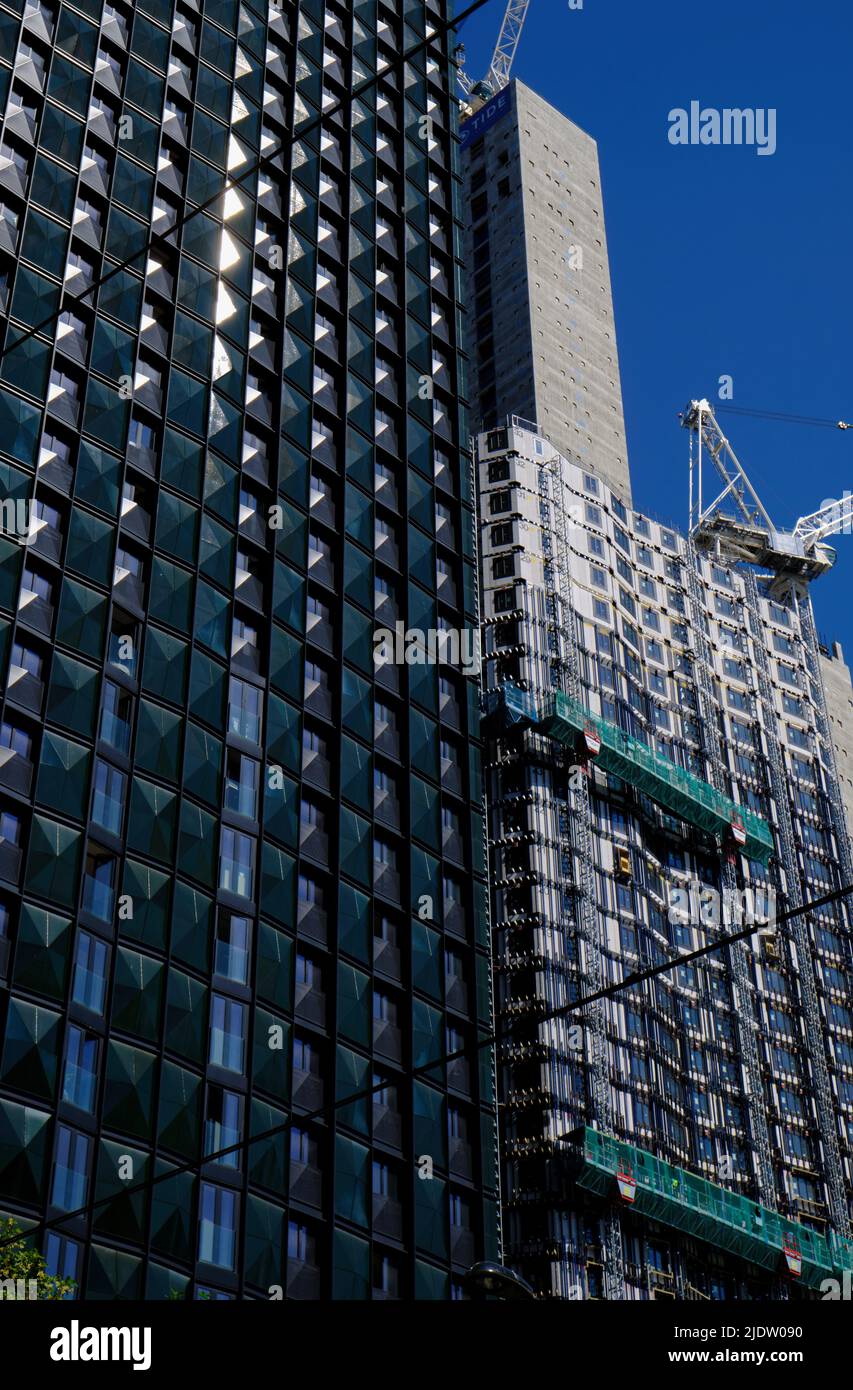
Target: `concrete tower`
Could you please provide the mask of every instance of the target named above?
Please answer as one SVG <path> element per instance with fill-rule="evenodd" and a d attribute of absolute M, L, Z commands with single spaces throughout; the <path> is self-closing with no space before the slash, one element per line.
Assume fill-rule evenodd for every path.
<path fill-rule="evenodd" d="M 603 480 L 628 504 L 631 493 L 597 146 L 593 139 L 517 79 L 463 125 L 464 183 L 468 214 L 465 232 L 466 298 L 471 359 L 470 393 L 473 425 L 488 428 L 513 414 L 531 421 L 563 454 Z"/>

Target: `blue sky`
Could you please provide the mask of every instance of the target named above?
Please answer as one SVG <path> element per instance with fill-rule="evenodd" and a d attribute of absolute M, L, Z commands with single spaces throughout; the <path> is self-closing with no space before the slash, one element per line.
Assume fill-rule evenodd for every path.
<path fill-rule="evenodd" d="M 853 421 L 853 7 L 848 0 L 687 0 L 583 0 L 583 9 L 571 10 L 566 0 L 532 0 L 514 73 L 598 140 L 635 504 L 652 514 L 686 526 L 688 439 L 676 416 L 691 397 L 716 398 L 721 374 L 734 377 L 734 405 Z M 853 434 L 720 414 L 719 418 L 772 517 L 784 527 L 853 485 Z M 776 108 L 778 148 L 771 158 L 746 147 L 670 145 L 669 112 L 697 100 L 705 107 Z M 853 534 L 836 538 L 837 568 L 813 590 L 818 629 L 840 640 L 853 663 Z M 463 27 L 468 72 L 476 78 L 487 70 L 505 4 L 494 0 Z"/>

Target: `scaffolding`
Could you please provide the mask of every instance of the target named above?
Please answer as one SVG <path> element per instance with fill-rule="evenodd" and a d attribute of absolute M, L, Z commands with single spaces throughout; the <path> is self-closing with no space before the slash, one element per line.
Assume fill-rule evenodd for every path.
<path fill-rule="evenodd" d="M 568 526 L 563 490 L 564 486 L 561 455 L 555 453 L 550 462 L 538 470 L 542 527 L 546 556 L 551 568 L 553 615 L 552 637 L 555 663 L 563 689 L 546 696 L 546 700 L 563 701 L 577 707 L 581 691 L 580 668 L 575 614 L 572 602 Z M 578 863 L 578 924 L 583 946 L 584 968 L 590 991 L 596 995 L 604 985 L 602 966 L 603 943 L 596 903 L 591 815 L 587 778 L 572 779 L 567 792 L 568 801 L 558 815 L 564 864 Z M 598 998 L 586 1011 L 593 1118 L 600 1129 L 608 1134 L 614 1131 L 609 1058 L 604 1001 Z M 608 1300 L 622 1300 L 626 1296 L 621 1226 L 616 1208 L 610 1208 L 605 1217 L 605 1281 Z M 535 726 L 545 733 L 551 732 L 540 719 Z"/>
<path fill-rule="evenodd" d="M 498 1115 L 495 1107 L 493 1120 L 494 1168 L 496 1195 L 496 1233 L 499 1256 L 503 1259 L 504 1242 L 503 1223 L 502 1179 L 499 1155 L 500 1141 Z M 494 979 L 494 946 L 491 896 L 488 892 L 484 893 L 489 957 L 488 998 L 490 1019 L 496 1017 Z M 479 514 L 479 497 L 476 472 L 476 452 L 475 441 L 471 438 L 470 445 L 469 484 L 476 510 Z M 498 1095 L 498 1061 L 496 1048 L 490 1048 L 488 1054 L 492 1095 Z M 481 596 L 480 585 L 475 585 L 474 598 L 478 635 L 481 629 Z M 488 825 L 488 799 L 485 775 L 481 775 L 481 784 L 484 813 L 484 825 Z M 474 539 L 474 561 L 479 572 L 480 550 L 480 530 L 476 527 Z M 491 848 L 485 836 L 484 852 L 487 878 L 491 875 Z M 481 705 L 483 701 L 482 668 L 476 676 Z"/>
<path fill-rule="evenodd" d="M 766 1103 L 756 1035 L 755 1009 L 746 952 L 746 942 L 734 942 L 726 948 L 734 993 L 735 1014 L 740 1052 L 746 1080 L 745 1095 L 750 1135 L 755 1156 L 757 1193 L 768 1206 L 776 1205 L 775 1179 L 766 1114 Z M 726 779 L 724 756 L 719 739 L 713 732 L 718 729 L 711 680 L 711 660 L 707 632 L 707 624 L 699 576 L 699 559 L 691 539 L 688 545 L 687 567 L 688 587 L 693 613 L 693 625 L 697 643 L 696 665 L 707 765 L 717 791 L 721 796 Z M 737 891 L 735 864 L 727 857 L 720 865 L 721 884 L 724 892 Z M 766 823 L 762 823 L 771 851 L 773 847 L 772 833 Z M 769 851 L 761 859 L 766 865 Z"/>

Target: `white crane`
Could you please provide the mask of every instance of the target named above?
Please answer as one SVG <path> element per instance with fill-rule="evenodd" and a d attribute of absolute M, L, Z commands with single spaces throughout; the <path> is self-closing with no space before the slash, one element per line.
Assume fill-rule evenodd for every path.
<path fill-rule="evenodd" d="M 691 438 L 690 473 L 690 534 L 701 549 L 720 550 L 737 559 L 775 571 L 778 586 L 808 582 L 829 571 L 837 555 L 832 547 L 823 543 L 828 536 L 853 529 L 853 497 L 849 493 L 841 500 L 825 502 L 819 510 L 800 518 L 790 530 L 776 527 L 719 424 L 708 400 L 693 400 L 682 416 L 682 424 L 698 438 L 698 454 L 695 460 Z M 706 505 L 703 491 L 709 461 L 723 483 L 722 490 Z M 845 422 L 839 422 L 838 428 L 850 428 Z"/>
<path fill-rule="evenodd" d="M 795 525 L 793 534 L 802 538 L 806 545 L 812 545 L 828 536 L 853 530 L 853 496 L 848 491 L 842 499 L 828 502 L 815 512 L 800 518 Z"/>
<path fill-rule="evenodd" d="M 457 51 L 459 61 L 457 79 L 464 96 L 466 104 L 472 112 L 506 87 L 509 83 L 511 70 L 531 0 L 509 0 L 490 66 L 484 78 L 477 82 L 472 81 L 464 69 L 464 48 Z"/>

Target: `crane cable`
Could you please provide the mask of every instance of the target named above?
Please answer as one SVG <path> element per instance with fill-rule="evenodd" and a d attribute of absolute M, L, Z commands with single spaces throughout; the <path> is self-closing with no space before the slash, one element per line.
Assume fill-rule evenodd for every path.
<path fill-rule="evenodd" d="M 749 417 L 827 428 L 832 428 L 844 431 L 853 428 L 853 423 L 821 417 L 813 417 L 732 405 L 723 402 L 716 405 L 715 409 Z"/>

